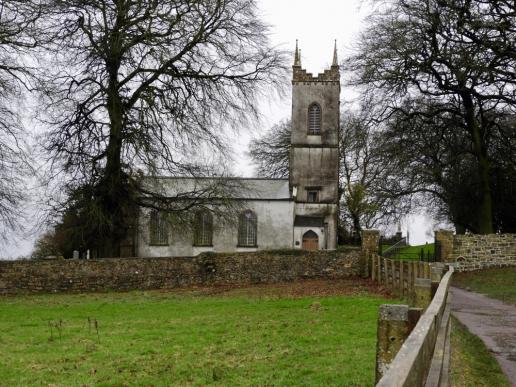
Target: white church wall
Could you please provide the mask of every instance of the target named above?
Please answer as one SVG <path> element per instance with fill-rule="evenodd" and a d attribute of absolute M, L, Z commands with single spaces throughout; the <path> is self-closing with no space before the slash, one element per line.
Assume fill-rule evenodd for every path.
<path fill-rule="evenodd" d="M 257 248 L 237 247 L 238 240 L 237 219 L 234 224 L 218 224 L 214 217 L 213 230 L 213 246 L 207 247 L 193 246 L 193 236 L 191 230 L 169 230 L 169 244 L 165 246 L 155 246 L 149 244 L 149 230 L 148 223 L 143 220 L 138 237 L 138 256 L 143 257 L 176 256 L 195 256 L 203 252 L 211 251 L 216 252 L 231 252 L 236 251 L 240 252 L 284 248 L 292 248 L 293 230 L 293 211 L 294 205 L 291 201 L 258 200 L 245 202 L 244 208 L 254 211 L 257 216 Z M 139 219 L 146 219 L 144 215 Z"/>

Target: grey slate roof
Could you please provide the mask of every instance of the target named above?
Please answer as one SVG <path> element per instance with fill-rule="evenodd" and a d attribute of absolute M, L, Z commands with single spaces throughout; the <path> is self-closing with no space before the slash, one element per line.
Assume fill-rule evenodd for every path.
<path fill-rule="evenodd" d="M 230 177 L 226 178 L 216 177 L 199 178 L 179 177 L 146 177 L 144 183 L 148 188 L 169 197 L 183 196 L 186 198 L 197 195 L 200 192 L 210 192 L 213 196 L 220 192 L 220 196 L 226 196 L 234 199 L 259 200 L 290 200 L 289 179 L 245 178 Z"/>

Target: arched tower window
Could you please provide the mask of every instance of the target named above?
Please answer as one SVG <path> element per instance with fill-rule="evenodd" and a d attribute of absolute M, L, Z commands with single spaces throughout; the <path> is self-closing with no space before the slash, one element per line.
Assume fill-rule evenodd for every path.
<path fill-rule="evenodd" d="M 316 103 L 313 103 L 309 106 L 308 111 L 308 134 L 311 135 L 320 135 L 321 129 L 321 109 L 320 105 Z"/>
<path fill-rule="evenodd" d="M 238 245 L 245 247 L 255 247 L 257 244 L 257 217 L 255 213 L 250 210 L 246 210 L 240 214 L 239 218 L 238 233 Z"/>
<path fill-rule="evenodd" d="M 213 226 L 213 218 L 211 213 L 206 210 L 199 211 L 195 214 L 194 237 L 194 246 L 212 246 Z"/>
<path fill-rule="evenodd" d="M 166 213 L 155 210 L 152 210 L 150 214 L 149 230 L 150 232 L 150 245 L 168 245 L 168 223 Z"/>

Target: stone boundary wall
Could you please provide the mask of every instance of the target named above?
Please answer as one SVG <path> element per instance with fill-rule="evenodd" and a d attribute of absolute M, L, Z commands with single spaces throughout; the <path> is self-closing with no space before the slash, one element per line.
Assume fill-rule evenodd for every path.
<path fill-rule="evenodd" d="M 449 385 L 448 377 L 449 369 L 450 334 L 450 320 L 449 288 L 454 269 L 451 267 L 441 280 L 433 298 L 426 311 L 422 314 L 408 337 L 404 341 L 388 369 L 376 385 L 378 387 L 402 386 L 407 387 L 427 386 L 428 387 Z"/>
<path fill-rule="evenodd" d="M 453 235 L 451 231 L 439 230 L 436 234 L 436 240 L 441 244 L 441 257 L 443 262 L 454 263 L 456 271 L 465 271 L 478 270 L 486 268 L 512 266 L 516 265 L 516 234 L 495 234 L 481 235 L 477 234 L 457 235 Z"/>
<path fill-rule="evenodd" d="M 265 251 L 254 253 L 202 254 L 196 257 L 140 258 L 113 258 L 88 260 L 0 261 L 0 295 L 31 293 L 68 292 L 117 291 L 167 289 L 181 287 L 210 285 L 272 283 L 292 281 L 300 279 L 338 279 L 361 275 L 362 254 L 359 248 L 351 248 L 344 251 L 312 251 L 295 250 Z"/>

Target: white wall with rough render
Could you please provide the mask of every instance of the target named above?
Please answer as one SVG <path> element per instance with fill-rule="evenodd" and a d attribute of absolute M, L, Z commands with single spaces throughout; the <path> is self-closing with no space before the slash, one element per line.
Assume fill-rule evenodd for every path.
<path fill-rule="evenodd" d="M 243 207 L 254 211 L 257 216 L 257 248 L 245 248 L 237 247 L 237 219 L 234 224 L 226 225 L 218 224 L 216 217 L 214 217 L 213 247 L 199 247 L 193 246 L 193 236 L 190 230 L 169 230 L 169 246 L 153 246 L 149 244 L 149 234 L 148 217 L 140 216 L 140 224 L 138 236 L 137 254 L 139 257 L 194 256 L 206 251 L 221 252 L 236 252 L 289 248 L 293 248 L 293 211 L 294 205 L 292 201 L 266 200 L 247 201 Z"/>

